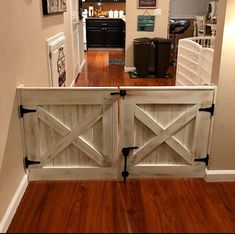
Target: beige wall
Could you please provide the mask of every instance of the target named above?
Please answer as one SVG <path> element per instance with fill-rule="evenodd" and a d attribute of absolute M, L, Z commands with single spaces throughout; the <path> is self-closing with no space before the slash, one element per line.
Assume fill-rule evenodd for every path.
<path fill-rule="evenodd" d="M 0 36 L 1 40 L 0 47 L 0 77 L 1 81 L 0 92 L 0 127 L 1 131 L 0 138 L 0 222 L 20 181 L 24 175 L 24 171 L 22 165 L 22 158 L 21 141 L 18 114 L 18 107 L 16 95 L 16 87 L 22 84 L 29 86 L 48 86 L 49 82 L 49 75 L 47 61 L 47 56 L 46 39 L 60 32 L 64 31 L 68 37 L 65 21 L 68 13 L 51 16 L 43 17 L 42 14 L 41 0 L 0 0 Z M 67 73 L 72 74 L 70 70 L 67 68 Z M 68 59 L 71 59 L 71 55 L 67 54 Z"/>
<path fill-rule="evenodd" d="M 157 1 L 158 5 L 158 8 L 160 8 L 162 12 L 161 16 L 156 16 L 155 28 L 155 32 L 138 32 L 137 29 L 137 19 L 138 15 L 142 15 L 144 13 L 145 9 L 137 9 L 137 1 L 131 0 L 130 1 L 126 1 L 126 61 L 125 63 L 126 67 L 133 67 L 133 39 L 141 37 L 160 37 L 167 38 L 168 34 L 168 30 L 169 10 L 169 0 L 159 0 Z M 149 14 L 153 14 L 155 12 L 152 10 L 148 9 Z"/>
<path fill-rule="evenodd" d="M 193 18 L 197 15 L 206 15 L 207 13 L 208 3 L 212 0 L 170 0 L 170 16 L 174 18 Z"/>
<path fill-rule="evenodd" d="M 219 66 L 218 94 L 217 96 L 215 118 L 214 125 L 214 129 L 212 141 L 212 148 L 210 165 L 209 170 L 235 170 L 235 72 L 234 68 L 235 58 L 235 14 L 235 0 L 223 0 L 223 4 L 225 4 L 226 10 L 225 21 L 225 25 L 223 33 L 223 37 L 221 39 L 222 49 L 221 58 Z M 219 30 L 223 30 L 223 27 L 219 29 Z"/>

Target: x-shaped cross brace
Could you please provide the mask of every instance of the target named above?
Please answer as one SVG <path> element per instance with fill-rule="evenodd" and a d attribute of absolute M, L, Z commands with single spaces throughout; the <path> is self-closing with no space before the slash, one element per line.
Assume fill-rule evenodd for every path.
<path fill-rule="evenodd" d="M 143 123 L 154 132 L 157 136 L 150 140 L 148 143 L 138 150 L 132 155 L 131 154 L 129 162 L 132 166 L 137 164 L 151 153 L 154 149 L 158 147 L 165 142 L 191 165 L 192 165 L 194 161 L 191 152 L 178 142 L 172 135 L 184 126 L 194 118 L 196 117 L 198 109 L 198 105 L 195 105 L 192 107 L 185 113 L 172 123 L 168 128 L 164 129 L 146 113 L 142 109 L 136 105 L 135 108 L 135 117 Z"/>

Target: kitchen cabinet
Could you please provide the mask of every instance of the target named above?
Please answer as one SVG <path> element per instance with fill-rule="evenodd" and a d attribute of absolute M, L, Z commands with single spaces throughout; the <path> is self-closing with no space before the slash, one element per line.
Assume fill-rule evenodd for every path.
<path fill-rule="evenodd" d="M 123 20 L 121 19 L 87 19 L 86 25 L 87 37 L 87 46 L 88 48 L 97 47 L 110 47 L 123 48 L 124 44 L 124 32 L 125 24 Z"/>

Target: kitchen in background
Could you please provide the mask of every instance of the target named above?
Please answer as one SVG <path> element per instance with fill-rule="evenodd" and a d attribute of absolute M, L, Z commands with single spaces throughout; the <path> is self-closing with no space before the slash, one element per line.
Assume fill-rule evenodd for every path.
<path fill-rule="evenodd" d="M 87 0 L 82 2 L 83 16 L 84 43 L 84 50 L 88 50 L 90 48 L 124 48 L 125 44 L 125 17 L 126 5 L 125 0 L 105 0 L 101 1 Z"/>

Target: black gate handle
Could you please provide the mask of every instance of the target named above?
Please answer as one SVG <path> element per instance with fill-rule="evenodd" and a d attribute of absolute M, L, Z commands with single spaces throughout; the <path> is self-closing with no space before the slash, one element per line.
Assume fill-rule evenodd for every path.
<path fill-rule="evenodd" d="M 138 149 L 138 147 L 126 147 L 128 148 L 123 148 L 122 151 L 123 157 L 124 155 L 124 171 L 122 172 L 122 176 L 124 179 L 124 183 L 126 183 L 126 179 L 129 175 L 129 172 L 127 170 L 127 157 L 129 156 L 130 150 Z"/>

